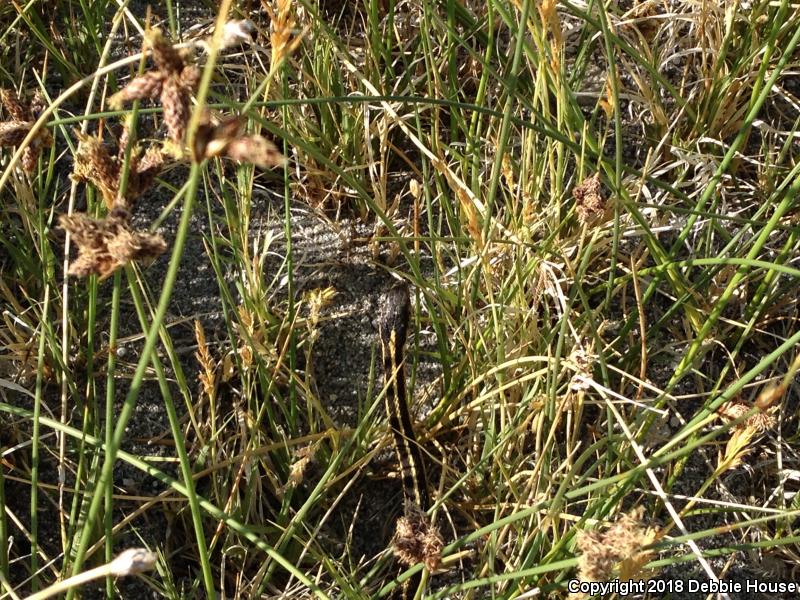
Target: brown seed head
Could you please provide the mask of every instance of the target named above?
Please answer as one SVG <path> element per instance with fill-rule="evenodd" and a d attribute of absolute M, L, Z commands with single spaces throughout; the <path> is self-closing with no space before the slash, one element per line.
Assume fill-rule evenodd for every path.
<path fill-rule="evenodd" d="M 581 553 L 578 563 L 579 573 L 578 578 L 583 581 L 606 581 L 614 579 L 614 571 L 620 563 L 620 579 L 624 575 L 631 576 L 637 573 L 622 574 L 624 563 L 632 563 L 641 568 L 649 558 L 649 551 L 642 550 L 656 540 L 656 530 L 644 527 L 641 522 L 644 511 L 640 508 L 622 516 L 604 532 L 594 531 L 583 531 L 578 534 L 577 545 Z"/>
<path fill-rule="evenodd" d="M 12 120 L 17 121 L 30 121 L 32 116 L 28 108 L 23 105 L 14 91 L 7 89 L 0 89 L 0 102 L 9 114 Z"/>
<path fill-rule="evenodd" d="M 34 123 L 25 121 L 10 121 L 8 122 L 0 122 L 0 146 L 7 147 L 19 146 L 32 127 Z"/>
<path fill-rule="evenodd" d="M 174 78 L 168 78 L 164 83 L 161 99 L 164 112 L 164 120 L 169 136 L 172 141 L 180 146 L 182 145 L 189 118 L 189 99 L 178 79 Z"/>
<path fill-rule="evenodd" d="M 394 553 L 400 562 L 408 567 L 420 562 L 424 563 L 429 571 L 435 571 L 441 560 L 441 551 L 443 547 L 443 541 L 438 531 L 430 522 L 429 518 L 417 506 L 409 505 L 406 509 L 406 514 L 397 521 L 395 534 L 393 539 Z"/>
<path fill-rule="evenodd" d="M 148 72 L 132 80 L 121 90 L 112 96 L 109 100 L 109 104 L 112 108 L 119 109 L 126 103 L 137 100 L 152 99 L 159 97 L 162 93 L 164 77 L 161 72 Z"/>
<path fill-rule="evenodd" d="M 773 414 L 778 408 L 769 408 L 763 409 L 757 405 L 752 406 L 748 403 L 738 399 L 734 399 L 723 404 L 717 410 L 718 416 L 727 424 L 741 419 L 755 407 L 759 410 L 734 426 L 732 439 L 737 436 L 736 440 L 743 440 L 741 445 L 743 449 L 753 436 L 762 434 L 771 429 L 775 426 L 776 420 Z"/>
<path fill-rule="evenodd" d="M 226 156 L 239 162 L 251 163 L 263 168 L 285 165 L 286 160 L 273 143 L 258 135 L 243 135 L 244 120 L 236 116 L 228 116 L 216 124 L 210 114 L 205 114 L 198 129 L 193 150 L 193 155 L 195 162 L 219 156 Z"/>
<path fill-rule="evenodd" d="M 140 159 L 136 146 L 132 149 L 129 167 L 129 176 L 124 198 L 120 198 L 121 169 L 124 164 L 124 148 L 118 148 L 113 157 L 110 148 L 95 137 L 77 133 L 80 145 L 76 154 L 75 165 L 72 177 L 75 181 L 92 183 L 101 193 L 106 204 L 110 209 L 122 205 L 129 206 L 151 186 L 162 167 L 164 159 L 163 153 L 159 147 L 151 146 Z M 126 134 L 124 130 L 119 143 L 126 143 Z"/>
<path fill-rule="evenodd" d="M 747 427 L 753 429 L 757 434 L 761 434 L 765 433 L 774 427 L 777 421 L 772 413 L 758 412 L 747 419 L 746 423 Z"/>
<path fill-rule="evenodd" d="M 613 570 L 619 558 L 610 547 L 604 543 L 604 537 L 601 533 L 594 531 L 579 532 L 577 539 L 577 545 L 581 552 L 578 563 L 579 577 L 582 581 L 606 581 L 612 579 Z"/>
<path fill-rule="evenodd" d="M 109 152 L 105 144 L 95 137 L 82 134 L 78 132 L 77 134 L 80 144 L 75 157 L 75 164 L 72 179 L 81 182 L 90 182 L 100 191 L 107 206 L 111 208 L 116 201 L 119 189 L 120 168 L 119 163 Z"/>
<path fill-rule="evenodd" d="M 236 116 L 229 116 L 221 120 L 215 119 L 207 109 L 203 114 L 195 136 L 194 145 L 192 149 L 194 162 L 199 162 L 205 159 L 220 156 L 232 140 L 240 135 L 243 124 L 242 120 Z"/>
<path fill-rule="evenodd" d="M 150 146 L 145 152 L 143 156 L 138 160 L 137 169 L 137 173 L 141 176 L 152 173 L 154 177 L 160 171 L 164 161 L 164 154 L 160 147 L 156 146 Z"/>
<path fill-rule="evenodd" d="M 580 221 L 585 224 L 591 224 L 601 218 L 605 212 L 606 208 L 606 201 L 601 194 L 601 184 L 598 172 L 594 175 L 586 179 L 573 189 L 573 195 L 576 201 L 576 210 Z"/>
<path fill-rule="evenodd" d="M 129 201 L 133 200 L 141 195 L 150 188 L 156 177 L 161 172 L 165 157 L 161 148 L 157 146 L 150 146 L 141 158 L 131 164 L 131 176 L 129 179 L 129 185 L 126 195 Z"/>
<path fill-rule="evenodd" d="M 180 83 L 186 93 L 191 94 L 196 90 L 202 74 L 199 68 L 194 65 L 187 65 L 180 73 L 179 77 Z"/>
<path fill-rule="evenodd" d="M 145 35 L 145 39 L 147 44 L 152 50 L 153 59 L 156 65 L 157 69 L 165 75 L 172 74 L 179 74 L 186 64 L 185 55 L 179 50 L 174 48 L 164 37 L 162 31 L 158 28 L 152 28 Z"/>
<path fill-rule="evenodd" d="M 112 107 L 118 107 L 128 101 L 159 98 L 164 111 L 164 121 L 171 139 L 180 151 L 188 122 L 191 97 L 199 82 L 200 70 L 194 65 L 187 63 L 188 51 L 176 49 L 164 37 L 159 29 L 154 28 L 146 33 L 146 44 L 151 48 L 156 69 L 132 80 L 127 86 L 110 98 L 109 102 Z"/>
<path fill-rule="evenodd" d="M 47 105 L 46 99 L 41 91 L 37 89 L 34 93 L 30 103 L 30 108 L 29 112 L 32 119 L 38 119 L 41 114 L 45 109 Z"/>
<path fill-rule="evenodd" d="M 130 122 L 127 118 L 123 124 L 121 132 L 118 141 L 117 154 L 116 158 L 121 164 L 124 159 L 127 147 L 131 140 L 130 131 Z M 132 147 L 131 158 L 133 160 L 133 149 Z"/>
<path fill-rule="evenodd" d="M 31 130 L 34 124 L 33 120 L 38 117 L 44 106 L 43 97 L 37 92 L 32 103 L 26 104 L 20 101 L 13 91 L 0 88 L 0 103 L 12 119 L 5 122 L 0 122 L 0 146 L 20 146 Z M 22 156 L 22 166 L 25 171 L 31 172 L 35 169 L 38 156 L 44 148 L 50 147 L 54 141 L 49 130 L 42 127 L 33 137 L 24 150 Z"/>
<path fill-rule="evenodd" d="M 225 152 L 230 158 L 239 162 L 251 163 L 258 166 L 263 169 L 286 165 L 286 159 L 272 142 L 259 135 L 251 135 L 232 140 L 228 145 Z"/>
<path fill-rule="evenodd" d="M 93 219 L 84 214 L 62 215 L 59 219 L 60 226 L 70 233 L 78 248 L 78 258 L 70 265 L 69 274 L 82 277 L 97 273 L 103 280 L 120 267 L 134 260 L 149 261 L 166 251 L 166 244 L 160 235 L 130 230 L 129 217 L 127 210 L 116 208 L 104 219 Z"/>
<path fill-rule="evenodd" d="M 726 422 L 731 422 L 741 418 L 750 411 L 751 407 L 746 403 L 738 399 L 734 399 L 722 404 L 717 410 L 717 414 Z"/>
<path fill-rule="evenodd" d="M 21 159 L 22 166 L 25 172 L 32 173 L 36 168 L 37 160 L 40 152 L 29 145 L 24 150 Z"/>

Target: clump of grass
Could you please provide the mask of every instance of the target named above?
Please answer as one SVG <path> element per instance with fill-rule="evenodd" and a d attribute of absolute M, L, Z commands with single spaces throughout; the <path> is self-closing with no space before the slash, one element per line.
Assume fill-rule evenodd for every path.
<path fill-rule="evenodd" d="M 385 597 L 427 563 L 417 597 L 501 598 L 564 593 L 567 580 L 635 576 L 661 568 L 664 577 L 701 570 L 713 580 L 733 569 L 765 566 L 786 577 L 794 561 L 797 500 L 791 478 L 798 439 L 793 385 L 797 331 L 795 198 L 800 190 L 795 139 L 800 121 L 790 82 L 800 31 L 790 3 L 638 3 L 632 7 L 523 0 L 366 2 L 319 14 L 318 3 L 277 0 L 227 26 L 231 2 L 224 2 L 212 38 L 178 44 L 186 26 L 168 1 L 166 19 L 149 27 L 113 3 L 53 3 L 54 14 L 73 16 L 50 28 L 31 9 L 0 6 L 0 76 L 4 89 L 46 89 L 51 102 L 30 108 L 6 93 L 0 135 L 22 162 L 23 174 L 3 154 L 0 303 L 0 411 L 13 421 L 0 480 L 0 573 L 18 595 L 46 586 L 57 574 L 81 574 L 99 552 L 110 562 L 123 536 L 137 533 L 159 553 L 156 573 L 141 582 L 169 598 L 200 588 L 205 596 Z M 416 298 L 408 368 L 417 433 L 431 467 L 434 504 L 428 514 L 403 522 L 392 553 L 390 525 L 378 556 L 360 554 L 359 517 L 369 510 L 391 525 L 400 509 L 391 497 L 348 511 L 365 489 L 397 467 L 377 460 L 389 442 L 378 385 L 367 381 L 348 426 L 332 411 L 318 354 L 344 300 L 386 271 L 412 284 Z M 201 242 L 219 292 L 217 328 L 198 310 L 193 342 L 171 316 L 184 252 L 200 253 Z M 341 236 L 348 251 L 316 260 L 295 222 L 311 214 Z M 138 448 L 126 431 L 148 384 L 159 399 L 164 421 Z M 134 229 L 130 212 L 163 196 L 172 196 L 149 231 Z M 79 255 L 61 273 L 58 222 L 70 231 Z M 142 153 L 135 141 L 159 114 L 167 136 Z M 120 461 L 157 482 L 157 493 L 118 478 Z M 283 210 L 283 227 L 258 229 L 263 206 Z M 135 55 L 106 66 L 114 45 L 117 30 Z M 146 259 L 170 247 L 167 271 L 140 271 Z M 138 62 L 142 72 L 117 91 L 116 69 Z M 119 121 L 131 124 L 115 148 L 102 141 Z M 114 598 L 125 585 L 107 577 L 105 595 Z M 338 272 L 352 268 L 359 282 L 343 285 Z M 169 529 L 139 527 L 167 514 Z M 180 214 L 174 235 L 155 229 Z M 44 542 L 42 519 L 59 532 Z M 76 185 L 66 191 L 72 155 Z M 177 157 L 167 165 L 161 142 Z"/>

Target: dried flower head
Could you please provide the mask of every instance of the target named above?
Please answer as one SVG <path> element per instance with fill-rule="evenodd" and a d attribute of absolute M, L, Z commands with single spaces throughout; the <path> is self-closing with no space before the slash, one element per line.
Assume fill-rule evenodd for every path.
<path fill-rule="evenodd" d="M 318 448 L 318 444 L 310 444 L 300 448 L 299 447 L 295 453 L 288 478 L 285 484 L 279 490 L 280 494 L 285 494 L 287 490 L 297 487 L 302 483 L 308 466 L 314 458 Z"/>
<path fill-rule="evenodd" d="M 601 184 L 598 172 L 594 175 L 586 179 L 574 188 L 573 195 L 576 201 L 576 209 L 579 219 L 582 223 L 590 225 L 602 218 L 605 213 L 607 206 L 606 201 L 601 194 Z"/>
<path fill-rule="evenodd" d="M 69 274 L 81 277 L 96 274 L 105 279 L 122 266 L 134 260 L 149 261 L 166 251 L 166 243 L 160 235 L 132 230 L 130 226 L 130 215 L 123 207 L 115 207 L 105 219 L 93 219 L 82 213 L 76 213 L 72 215 L 60 215 L 59 225 L 70 234 L 78 247 L 78 258 L 70 265 Z"/>
<path fill-rule="evenodd" d="M 759 411 L 746 420 L 747 428 L 753 429 L 756 434 L 761 434 L 765 433 L 774 427 L 776 423 L 776 417 L 772 414 Z"/>
<path fill-rule="evenodd" d="M 286 163 L 286 158 L 280 153 L 275 145 L 260 135 L 246 135 L 242 133 L 244 123 L 241 118 L 234 116 L 225 118 L 216 124 L 207 112 L 198 128 L 193 149 L 194 160 L 198 162 L 216 156 L 225 156 L 239 162 L 251 163 L 263 168 L 282 166 Z"/>
<path fill-rule="evenodd" d="M 750 411 L 751 407 L 743 401 L 735 399 L 722 404 L 717 410 L 717 414 L 726 422 L 731 422 L 741 418 Z"/>
<path fill-rule="evenodd" d="M 119 161 L 111 156 L 107 146 L 95 137 L 86 135 L 76 131 L 76 135 L 79 140 L 79 146 L 75 156 L 75 162 L 72 179 L 78 182 L 90 181 L 100 191 L 107 206 L 111 207 L 116 201 L 118 189 L 120 172 Z"/>
<path fill-rule="evenodd" d="M 211 355 L 206 339 L 204 329 L 200 320 L 195 319 L 195 333 L 198 349 L 195 355 L 201 368 L 198 374 L 198 379 L 201 383 L 202 389 L 206 397 L 213 399 L 215 396 L 217 363 Z"/>
<path fill-rule="evenodd" d="M 264 2 L 264 6 L 268 13 L 271 20 L 271 32 L 270 37 L 272 54 L 270 67 L 273 71 L 298 47 L 302 40 L 302 35 L 295 35 L 296 23 L 292 10 L 292 0 L 275 0 L 275 9 L 273 10 Z"/>
<path fill-rule="evenodd" d="M 44 109 L 45 104 L 43 96 L 37 91 L 29 103 L 23 104 L 13 91 L 5 89 L 0 89 L 0 103 L 11 118 L 7 121 L 0 122 L 0 147 L 12 147 L 19 146 L 31 130 L 35 121 Z M 51 133 L 45 128 L 41 128 L 23 151 L 22 160 L 23 169 L 29 173 L 34 171 L 36 167 L 36 160 L 43 149 L 52 146 L 53 140 Z"/>
<path fill-rule="evenodd" d="M 776 421 L 773 415 L 775 408 L 760 409 L 735 426 L 735 430 L 751 429 L 753 434 L 763 434 L 774 426 Z M 733 422 L 742 418 L 754 408 L 758 408 L 758 406 L 753 406 L 739 399 L 734 399 L 723 404 L 717 409 L 717 413 L 721 419 L 727 423 Z"/>
<path fill-rule="evenodd" d="M 9 122 L 0 122 L 0 146 L 5 147 L 12 147 L 20 145 L 32 127 L 32 122 L 8 121 Z"/>
<path fill-rule="evenodd" d="M 512 196 L 516 194 L 516 188 L 513 164 L 512 163 L 510 153 L 504 152 L 502 159 L 502 172 L 510 193 Z"/>
<path fill-rule="evenodd" d="M 615 578 L 614 570 L 618 571 L 619 580 L 627 580 L 637 576 L 641 569 L 650 559 L 652 552 L 642 549 L 651 544 L 659 537 L 655 528 L 647 528 L 642 525 L 643 511 L 641 507 L 621 516 L 606 532 L 592 531 L 583 531 L 578 534 L 577 545 L 581 553 L 578 563 L 579 572 L 578 578 L 583 581 L 609 581 Z"/>
<path fill-rule="evenodd" d="M 205 159 L 222 155 L 230 142 L 241 134 L 242 128 L 242 122 L 238 117 L 232 116 L 220 120 L 213 117 L 209 111 L 204 111 L 196 133 L 192 150 L 194 162 L 199 162 Z"/>
<path fill-rule="evenodd" d="M 723 452 L 721 452 L 718 461 L 718 469 L 720 473 L 740 466 L 743 460 L 756 446 L 755 442 L 765 433 L 775 425 L 776 420 L 772 413 L 777 412 L 777 407 L 762 408 L 757 405 L 752 405 L 738 398 L 734 398 L 720 406 L 717 410 L 717 416 L 726 423 L 734 423 Z"/>
<path fill-rule="evenodd" d="M 578 534 L 577 541 L 578 547 L 581 552 L 578 564 L 579 572 L 579 580 L 584 581 L 603 581 L 612 579 L 613 570 L 620 557 L 608 546 L 604 542 L 606 537 L 599 531 L 583 531 Z"/>
<path fill-rule="evenodd" d="M 177 146 L 182 146 L 188 122 L 191 97 L 196 88 L 200 78 L 200 71 L 196 66 L 187 62 L 190 51 L 174 48 L 164 37 L 160 29 L 155 28 L 148 31 L 145 38 L 146 46 L 152 49 L 152 54 L 156 69 L 134 79 L 124 88 L 110 98 L 109 105 L 117 108 L 129 101 L 158 98 L 163 108 L 164 114 L 163 118 L 170 138 Z"/>
<path fill-rule="evenodd" d="M 441 551 L 443 547 L 443 541 L 436 527 L 431 524 L 429 518 L 419 507 L 409 504 L 406 508 L 405 515 L 398 519 L 393 540 L 394 554 L 403 565 L 411 566 L 422 561 L 428 570 L 432 572 L 438 568 L 441 560 Z"/>
<path fill-rule="evenodd" d="M 32 118 L 28 110 L 21 104 L 19 99 L 13 90 L 4 89 L 0 89 L 0 101 L 4 109 L 10 116 L 13 121 L 30 121 Z"/>
<path fill-rule="evenodd" d="M 260 135 L 248 135 L 232 140 L 227 147 L 225 153 L 228 157 L 238 162 L 253 164 L 263 169 L 279 166 L 283 166 L 286 162 L 286 158 L 280 153 L 275 144 Z"/>
<path fill-rule="evenodd" d="M 128 180 L 124 198 L 119 198 L 119 192 L 127 134 L 127 129 L 123 131 L 118 151 L 112 154 L 109 147 L 96 137 L 76 132 L 80 144 L 75 157 L 75 164 L 72 178 L 79 182 L 91 182 L 101 193 L 106 204 L 110 208 L 116 205 L 132 206 L 134 201 L 149 188 L 160 171 L 164 161 L 164 154 L 158 146 L 150 146 L 141 157 L 135 147 L 130 156 Z"/>
<path fill-rule="evenodd" d="M 153 145 L 148 148 L 141 157 L 134 155 L 131 158 L 131 175 L 133 176 L 129 181 L 129 187 L 125 197 L 129 200 L 138 197 L 152 185 L 157 175 L 160 173 L 164 163 L 165 157 L 161 147 Z"/>

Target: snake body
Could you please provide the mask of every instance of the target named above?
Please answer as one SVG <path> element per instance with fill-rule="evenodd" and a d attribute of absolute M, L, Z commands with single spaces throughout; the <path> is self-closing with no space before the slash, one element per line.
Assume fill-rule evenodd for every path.
<path fill-rule="evenodd" d="M 385 396 L 386 408 L 396 453 L 401 467 L 402 483 L 407 510 L 409 505 L 415 506 L 424 512 L 428 507 L 428 496 L 425 470 L 421 452 L 414 433 L 411 417 L 408 409 L 404 363 L 404 348 L 407 336 L 411 307 L 408 287 L 404 284 L 397 284 L 386 293 L 379 317 L 379 330 L 381 342 L 386 392 Z"/>

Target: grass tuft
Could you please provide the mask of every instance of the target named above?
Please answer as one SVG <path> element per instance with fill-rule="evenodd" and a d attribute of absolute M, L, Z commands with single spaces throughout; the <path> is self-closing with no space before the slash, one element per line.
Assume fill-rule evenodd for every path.
<path fill-rule="evenodd" d="M 678 0 L 597 3 L 548 0 L 394 0 L 165 3 L 146 14 L 139 1 L 0 3 L 0 596 L 44 594 L 181 597 L 520 598 L 574 593 L 568 583 L 655 578 L 677 593 L 692 580 L 790 581 L 798 557 L 798 292 L 799 92 L 796 84 L 800 15 L 789 0 L 715 3 Z M 401 485 L 382 402 L 386 392 L 373 323 L 378 299 L 395 278 L 410 284 L 414 303 L 407 353 L 408 400 L 429 476 L 431 510 L 402 517 Z M 126 548 L 140 546 L 153 570 L 127 574 L 104 567 Z"/>

